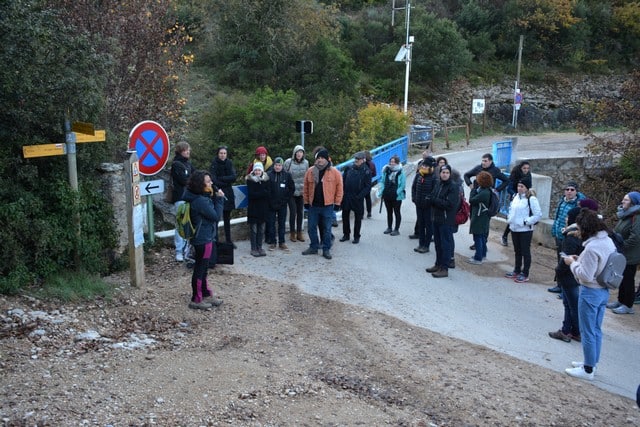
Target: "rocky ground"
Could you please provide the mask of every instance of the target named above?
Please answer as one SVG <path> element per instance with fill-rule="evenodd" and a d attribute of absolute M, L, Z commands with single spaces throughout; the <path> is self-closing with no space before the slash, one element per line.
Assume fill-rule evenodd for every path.
<path fill-rule="evenodd" d="M 147 255 L 146 287 L 130 288 L 127 273 L 108 278 L 118 290 L 115 299 L 70 306 L 28 297 L 0 297 L 0 372 L 2 380 L 0 418 L 4 426 L 112 425 L 116 426 L 179 425 L 191 426 L 210 425 L 274 426 L 278 425 L 535 426 L 640 425 L 640 414 L 633 401 L 583 382 L 467 342 L 442 336 L 376 312 L 303 294 L 291 285 L 244 275 L 233 266 L 218 266 L 210 275 L 225 304 L 211 311 L 188 310 L 190 270 L 174 262 L 168 250 L 163 249 Z"/>

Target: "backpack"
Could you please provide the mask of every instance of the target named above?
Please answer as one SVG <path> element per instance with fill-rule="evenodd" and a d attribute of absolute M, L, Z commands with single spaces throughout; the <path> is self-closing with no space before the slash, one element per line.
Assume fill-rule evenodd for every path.
<path fill-rule="evenodd" d="M 190 203 L 186 202 L 178 206 L 176 213 L 176 228 L 180 236 L 187 241 L 194 237 L 196 233 L 196 229 L 191 221 L 190 210 Z"/>
<path fill-rule="evenodd" d="M 385 178 L 383 192 L 382 197 L 383 199 L 392 200 L 397 200 L 398 181 L 400 172 L 395 174 L 395 179 L 391 181 L 390 177 L 391 173 L 386 173 Z"/>
<path fill-rule="evenodd" d="M 489 217 L 491 217 L 496 216 L 496 215 L 499 211 L 500 205 L 498 193 L 494 190 L 490 189 L 491 196 L 489 204 L 489 206 L 487 206 L 488 211 L 487 213 Z"/>
<path fill-rule="evenodd" d="M 596 280 L 599 285 L 608 289 L 614 290 L 619 288 L 623 278 L 623 273 L 626 266 L 626 259 L 622 252 L 624 247 L 624 242 L 622 237 L 619 233 L 613 232 L 609 232 L 609 237 L 613 242 L 616 247 L 616 251 L 612 252 L 608 257 L 604 269 L 596 276 Z"/>
<path fill-rule="evenodd" d="M 460 193 L 460 204 L 455 216 L 455 221 L 456 225 L 460 225 L 465 224 L 468 220 L 470 216 L 471 208 L 463 193 Z"/>

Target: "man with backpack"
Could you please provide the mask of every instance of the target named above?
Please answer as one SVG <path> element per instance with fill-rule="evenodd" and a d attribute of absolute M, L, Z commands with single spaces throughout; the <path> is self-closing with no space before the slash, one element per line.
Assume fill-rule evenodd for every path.
<path fill-rule="evenodd" d="M 509 178 L 494 164 L 493 157 L 489 152 L 482 155 L 481 163 L 465 173 L 463 177 L 466 185 L 471 189 L 478 187 L 474 179 L 472 183 L 471 178 L 476 176 L 482 171 L 487 172 L 493 177 L 493 184 L 492 186 L 495 190 L 495 192 L 499 193 L 509 185 Z M 488 214 L 493 217 L 497 211 L 498 206 L 490 203 L 489 209 L 493 210 Z M 498 178 L 501 182 L 500 186 L 496 187 Z M 476 249 L 475 244 L 470 247 L 471 251 Z M 488 243 L 488 232 L 485 237 Z M 492 200 L 495 200 L 495 196 L 492 196 Z"/>

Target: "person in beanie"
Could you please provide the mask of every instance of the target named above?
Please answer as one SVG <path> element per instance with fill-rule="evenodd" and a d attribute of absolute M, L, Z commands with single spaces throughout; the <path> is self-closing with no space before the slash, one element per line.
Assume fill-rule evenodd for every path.
<path fill-rule="evenodd" d="M 515 257 L 515 262 L 513 271 L 504 276 L 512 279 L 517 283 L 529 282 L 529 272 L 531 264 L 531 244 L 534 228 L 541 218 L 542 214 L 539 202 L 530 188 L 530 180 L 523 180 L 517 183 L 517 192 L 510 204 L 507 222 L 511 231 Z"/>
<path fill-rule="evenodd" d="M 354 163 L 345 168 L 342 175 L 344 196 L 342 202 L 342 213 L 343 235 L 340 241 L 342 242 L 350 240 L 351 229 L 350 226 L 350 214 L 353 210 L 354 216 L 354 226 L 353 243 L 356 244 L 360 241 L 362 219 L 364 215 L 364 201 L 366 194 L 370 194 L 371 184 L 371 176 L 369 167 L 365 163 L 365 152 L 359 152 L 354 155 Z"/>
<path fill-rule="evenodd" d="M 618 222 L 614 228 L 614 232 L 618 233 L 622 236 L 624 244 L 623 253 L 626 258 L 626 266 L 623 272 L 623 278 L 618 293 L 617 301 L 606 305 L 616 314 L 634 314 L 633 306 L 635 298 L 635 276 L 638 264 L 640 263 L 640 219 L 638 215 L 640 212 L 640 192 L 633 191 L 624 196 L 617 211 Z"/>
<path fill-rule="evenodd" d="M 250 174 L 252 171 L 255 163 L 259 162 L 262 164 L 264 172 L 268 172 L 272 168 L 273 164 L 273 160 L 269 155 L 267 149 L 263 146 L 256 147 L 254 159 L 250 163 L 248 167 L 247 174 Z"/>
<path fill-rule="evenodd" d="M 482 171 L 477 174 L 474 187 L 470 193 L 469 204 L 471 205 L 470 224 L 469 231 L 473 236 L 474 242 L 475 254 L 467 260 L 469 264 L 480 265 L 487 254 L 487 242 L 486 237 L 489 231 L 490 219 L 488 212 L 488 207 L 491 200 L 491 189 L 493 186 L 493 179 L 490 173 Z"/>
<path fill-rule="evenodd" d="M 290 240 L 293 242 L 304 242 L 304 236 L 302 232 L 302 225 L 304 217 L 303 212 L 304 203 L 303 200 L 303 193 L 304 177 L 309 167 L 309 163 L 305 156 L 305 151 L 303 145 L 296 145 L 293 150 L 292 157 L 286 160 L 284 164 L 284 170 L 290 173 L 295 185 L 295 189 L 293 194 L 289 201 L 289 220 Z"/>
<path fill-rule="evenodd" d="M 321 231 L 322 235 L 323 256 L 327 259 L 332 259 L 331 248 L 332 243 L 331 230 L 334 209 L 339 211 L 343 196 L 343 187 L 342 174 L 330 164 L 329 152 L 325 148 L 321 148 L 316 152 L 314 165 L 306 172 L 303 187 L 303 197 L 304 205 L 308 212 L 308 230 L 310 241 L 310 247 L 301 253 L 305 255 L 317 254 L 319 248 L 318 225 L 321 221 L 323 226 Z"/>
<path fill-rule="evenodd" d="M 418 172 L 415 176 L 412 185 L 412 200 L 415 206 L 416 212 L 416 228 L 419 241 L 417 246 L 414 251 L 420 253 L 425 253 L 429 252 L 433 234 L 433 226 L 431 216 L 431 205 L 429 199 L 437 180 L 434 174 L 436 163 L 435 158 L 428 156 L 418 164 Z"/>
<path fill-rule="evenodd" d="M 267 224 L 266 241 L 269 246 L 269 250 L 275 250 L 278 243 L 280 250 L 288 251 L 289 250 L 285 242 L 285 229 L 288 203 L 295 190 L 295 185 L 289 173 L 283 169 L 284 161 L 281 157 L 276 157 L 272 170 L 268 172 L 270 189 L 269 208 L 269 212 Z"/>
<path fill-rule="evenodd" d="M 451 180 L 452 169 L 450 165 L 443 165 L 440 169 L 440 177 L 431 195 L 430 199 L 432 210 L 432 216 L 434 231 L 434 243 L 436 251 L 436 260 L 434 266 L 425 270 L 435 278 L 441 278 L 448 277 L 448 272 L 451 261 L 453 257 L 454 243 L 453 233 L 457 226 L 455 223 L 455 215 L 460 203 L 459 185 Z"/>
<path fill-rule="evenodd" d="M 191 175 L 195 171 L 190 161 L 190 155 L 191 149 L 189 144 L 183 141 L 176 144 L 175 151 L 175 155 L 171 167 L 172 193 L 171 199 L 174 204 L 174 208 L 176 213 L 179 206 L 185 203 L 183 196 L 184 191 Z M 175 257 L 176 261 L 181 262 L 189 255 L 189 251 L 188 242 L 180 236 L 176 227 L 174 235 Z"/>
<path fill-rule="evenodd" d="M 228 148 L 225 146 L 218 147 L 216 155 L 212 161 L 209 170 L 215 188 L 222 190 L 224 194 L 223 216 L 225 239 L 226 243 L 231 243 L 236 248 L 231 239 L 231 213 L 235 208 L 235 197 L 233 189 L 233 185 L 237 177 L 236 171 L 231 160 L 228 157 Z"/>
<path fill-rule="evenodd" d="M 578 184 L 573 180 L 568 182 L 564 187 L 564 194 L 561 198 L 556 208 L 555 212 L 554 221 L 552 227 L 552 235 L 555 239 L 557 256 L 558 261 L 562 260 L 559 254 L 561 251 L 563 237 L 562 230 L 566 224 L 566 218 L 568 211 L 575 207 L 579 206 L 578 202 L 586 197 L 578 191 L 579 189 Z M 551 288 L 547 288 L 549 292 L 560 293 L 562 289 L 557 285 Z"/>
<path fill-rule="evenodd" d="M 557 281 L 562 290 L 561 294 L 564 308 L 564 315 L 561 329 L 547 334 L 552 338 L 569 343 L 572 339 L 580 343 L 581 339 L 579 325 L 578 310 L 579 284 L 562 258 L 558 262 L 555 270 Z M 575 223 L 576 217 L 581 212 L 581 207 L 574 207 L 567 214 L 567 225 L 563 230 L 564 237 L 562 244 L 561 252 L 567 255 L 580 255 L 583 249 L 580 234 Z"/>
<path fill-rule="evenodd" d="M 269 177 L 264 171 L 264 166 L 260 161 L 253 164 L 252 172 L 245 177 L 248 195 L 247 221 L 250 227 L 251 255 L 257 257 L 262 256 L 266 256 L 266 252 L 262 248 L 265 230 L 265 226 L 269 213 L 269 201 L 271 193 L 271 189 L 269 183 Z"/>

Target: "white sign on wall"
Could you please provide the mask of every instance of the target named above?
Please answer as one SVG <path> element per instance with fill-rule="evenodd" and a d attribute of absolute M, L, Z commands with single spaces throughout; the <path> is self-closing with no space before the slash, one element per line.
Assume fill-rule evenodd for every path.
<path fill-rule="evenodd" d="M 473 99 L 472 106 L 472 114 L 483 114 L 485 110 L 485 99 Z"/>

